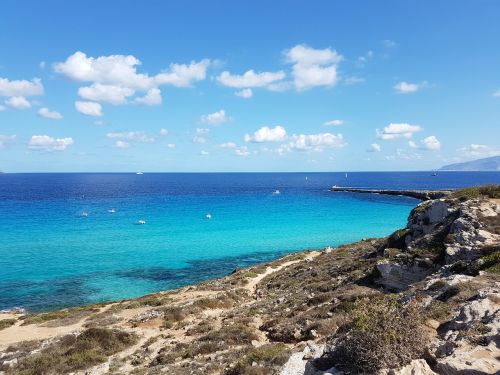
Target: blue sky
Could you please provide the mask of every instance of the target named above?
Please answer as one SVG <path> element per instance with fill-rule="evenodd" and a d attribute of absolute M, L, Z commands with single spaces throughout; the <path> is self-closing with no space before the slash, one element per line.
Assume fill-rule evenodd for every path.
<path fill-rule="evenodd" d="M 450 163 L 500 154 L 500 3 L 496 1 L 184 1 L 87 1 L 83 2 L 6 0 L 1 3 L 0 36 L 0 170 L 13 172 L 78 171 L 314 171 L 426 170 Z"/>

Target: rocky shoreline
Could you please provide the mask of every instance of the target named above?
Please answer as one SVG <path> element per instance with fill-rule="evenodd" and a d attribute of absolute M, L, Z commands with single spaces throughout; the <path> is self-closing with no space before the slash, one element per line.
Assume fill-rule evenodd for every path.
<path fill-rule="evenodd" d="M 452 192 L 443 197 L 423 201 L 411 212 L 406 226 L 385 238 L 369 239 L 335 248 L 293 254 L 269 263 L 235 271 L 231 275 L 197 285 L 120 302 L 69 309 L 42 314 L 0 316 L 0 374 L 36 375 L 41 374 L 201 374 L 249 375 L 390 374 L 496 374 L 500 368 L 500 186 Z"/>
<path fill-rule="evenodd" d="M 391 189 L 377 189 L 359 188 L 337 187 L 333 186 L 329 191 L 336 192 L 347 192 L 352 193 L 373 194 L 377 194 L 397 196 L 405 196 L 421 200 L 425 200 L 438 199 L 444 198 L 452 194 L 453 190 L 449 189 L 437 190 L 407 190 L 403 189 L 399 190 Z"/>

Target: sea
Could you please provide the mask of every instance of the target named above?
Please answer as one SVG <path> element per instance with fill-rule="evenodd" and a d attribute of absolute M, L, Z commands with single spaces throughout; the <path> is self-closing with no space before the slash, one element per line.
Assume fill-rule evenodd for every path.
<path fill-rule="evenodd" d="M 72 173 L 46 174 L 0 174 L 0 310 L 20 307 L 32 312 L 131 298 L 162 290 L 172 289 L 228 274 L 235 269 L 268 261 L 293 252 L 339 245 L 370 237 L 385 236 L 406 224 L 407 216 L 420 201 L 408 197 L 329 192 L 331 185 L 370 188 L 413 189 L 455 188 L 488 183 L 500 183 L 500 172 L 439 172 L 435 177 L 429 172 L 344 172 L 338 173 Z"/>

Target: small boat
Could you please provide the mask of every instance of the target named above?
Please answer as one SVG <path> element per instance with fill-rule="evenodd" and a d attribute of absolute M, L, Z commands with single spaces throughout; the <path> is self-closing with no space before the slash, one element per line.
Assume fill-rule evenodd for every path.
<path fill-rule="evenodd" d="M 281 194 L 280 190 L 276 189 L 278 190 L 276 190 L 271 194 L 276 195 L 277 195 Z"/>
<path fill-rule="evenodd" d="M 339 186 L 335 185 L 334 186 L 333 184 L 332 189 L 341 188 Z"/>
<path fill-rule="evenodd" d="M 205 219 L 212 219 L 212 215 L 209 213 L 207 213 L 205 217 L 207 218 Z"/>
<path fill-rule="evenodd" d="M 141 219 L 137 221 L 136 224 L 141 225 L 147 224 L 146 223 L 146 221 L 142 219 Z"/>
<path fill-rule="evenodd" d="M 80 214 L 81 217 L 88 217 L 88 212 L 84 211 L 83 210 Z"/>
<path fill-rule="evenodd" d="M 142 175 L 145 173 L 141 172 L 136 172 L 136 175 Z"/>
<path fill-rule="evenodd" d="M 434 172 L 430 175 L 433 176 L 437 176 L 437 172 Z"/>
<path fill-rule="evenodd" d="M 110 213 L 114 213 L 117 211 L 113 208 L 112 208 L 107 211 Z"/>
<path fill-rule="evenodd" d="M 345 173 L 345 177 L 347 180 L 347 173 Z"/>

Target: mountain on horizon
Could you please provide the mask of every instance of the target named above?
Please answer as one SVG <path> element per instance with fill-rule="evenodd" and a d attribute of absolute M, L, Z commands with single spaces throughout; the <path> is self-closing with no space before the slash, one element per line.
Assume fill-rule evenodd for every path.
<path fill-rule="evenodd" d="M 450 164 L 442 167 L 438 170 L 445 171 L 500 171 L 500 155 L 486 158 L 478 159 L 466 162 Z"/>

